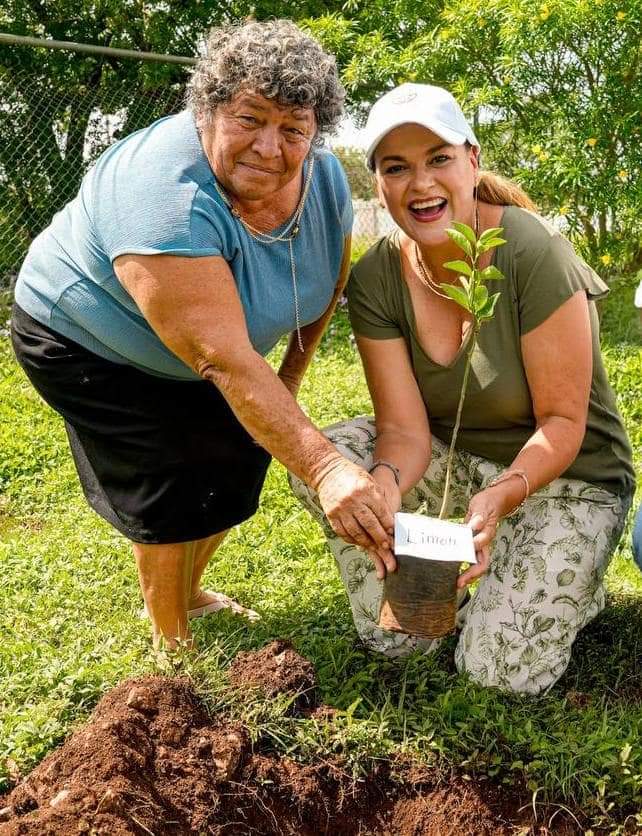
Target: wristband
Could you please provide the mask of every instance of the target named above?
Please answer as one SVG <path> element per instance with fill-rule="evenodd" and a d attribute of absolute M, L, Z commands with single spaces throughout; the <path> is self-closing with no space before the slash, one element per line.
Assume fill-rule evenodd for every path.
<path fill-rule="evenodd" d="M 370 468 L 368 472 L 371 473 L 378 467 L 381 466 L 388 468 L 393 474 L 397 487 L 401 486 L 400 485 L 400 470 L 393 464 L 387 461 L 379 459 L 374 462 Z"/>

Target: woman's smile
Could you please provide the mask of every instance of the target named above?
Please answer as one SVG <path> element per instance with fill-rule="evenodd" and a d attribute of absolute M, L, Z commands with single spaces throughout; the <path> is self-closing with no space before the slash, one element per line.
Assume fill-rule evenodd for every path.
<path fill-rule="evenodd" d="M 293 105 L 284 105 L 251 91 L 241 91 L 227 104 L 219 107 L 215 112 L 211 124 L 203 126 L 201 133 L 204 150 L 217 179 L 230 195 L 241 204 L 257 201 L 274 201 L 276 195 L 280 193 L 278 200 L 286 203 L 298 197 L 304 161 L 310 149 L 316 130 L 316 119 L 312 108 Z"/>
<path fill-rule="evenodd" d="M 239 161 L 235 164 L 249 169 L 254 172 L 261 174 L 274 175 L 279 175 L 283 173 L 281 169 L 269 168 L 264 165 L 258 163 L 243 161 Z"/>
<path fill-rule="evenodd" d="M 443 198 L 432 198 L 425 200 L 418 200 L 410 202 L 408 206 L 408 210 L 415 219 L 421 223 L 431 223 L 441 218 L 445 212 L 448 205 L 447 199 Z"/>
<path fill-rule="evenodd" d="M 446 231 L 454 220 L 472 224 L 474 208 L 474 191 L 477 168 L 477 151 L 469 145 L 451 145 L 431 131 L 417 123 L 406 123 L 392 130 L 381 140 L 374 153 L 376 183 L 379 196 L 397 224 L 410 238 L 423 246 L 442 247 L 450 243 Z"/>

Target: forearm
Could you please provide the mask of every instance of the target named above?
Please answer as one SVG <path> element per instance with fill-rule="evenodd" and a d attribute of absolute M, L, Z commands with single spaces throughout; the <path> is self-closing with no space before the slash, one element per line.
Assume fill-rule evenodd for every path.
<path fill-rule="evenodd" d="M 248 353 L 231 364 L 221 366 L 205 362 L 197 369 L 201 377 L 215 385 L 222 393 L 239 421 L 253 438 L 290 471 L 315 489 L 322 477 L 343 457 L 304 414 L 284 384 L 260 355 L 253 353 Z"/>
<path fill-rule="evenodd" d="M 430 460 L 431 448 L 429 436 L 420 436 L 390 429 L 385 429 L 378 432 L 374 453 L 374 460 L 381 460 L 389 462 L 397 467 L 400 473 L 400 491 L 402 495 L 406 493 L 414 487 L 424 475 Z"/>
<path fill-rule="evenodd" d="M 565 472 L 575 459 L 580 448 L 585 432 L 585 423 L 558 416 L 550 416 L 540 422 L 536 430 L 519 452 L 507 470 L 518 470 L 523 472 L 528 480 L 530 494 L 545 486 Z M 502 507 L 502 516 L 508 514 L 525 499 L 525 481 L 518 476 L 488 490 L 496 491 Z"/>

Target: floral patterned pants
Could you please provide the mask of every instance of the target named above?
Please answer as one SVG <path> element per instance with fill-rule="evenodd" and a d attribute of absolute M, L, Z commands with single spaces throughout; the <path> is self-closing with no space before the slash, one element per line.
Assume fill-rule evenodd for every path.
<path fill-rule="evenodd" d="M 454 657 L 459 672 L 467 672 L 477 683 L 535 695 L 552 686 L 568 666 L 573 642 L 579 630 L 598 614 L 606 603 L 602 580 L 624 524 L 630 501 L 583 481 L 558 478 L 530 497 L 513 516 L 501 520 L 492 547 L 490 570 L 479 583 L 469 602 L 459 612 L 460 634 Z M 383 631 L 377 624 L 383 589 L 365 552 L 345 542 L 333 532 L 323 514 L 314 491 L 292 476 L 291 485 L 296 496 L 322 525 L 349 598 L 356 629 L 365 645 L 391 657 L 405 655 L 418 647 L 429 653 L 441 640 L 424 640 L 405 634 Z M 460 450 L 455 455 L 449 517 L 464 517 L 470 498 L 504 469 L 501 465 Z M 402 510 L 437 515 L 441 503 L 448 447 L 433 436 L 431 463 L 422 480 L 404 496 Z M 367 469 L 372 465 L 376 433 L 374 421 L 366 416 L 327 427 L 325 434 L 344 456 Z"/>

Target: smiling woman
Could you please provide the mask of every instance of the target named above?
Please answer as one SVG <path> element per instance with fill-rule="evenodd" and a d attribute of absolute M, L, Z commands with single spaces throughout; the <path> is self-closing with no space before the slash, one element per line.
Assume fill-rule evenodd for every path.
<path fill-rule="evenodd" d="M 392 511 L 421 509 L 435 515 L 444 493 L 447 451 L 457 419 L 461 388 L 470 380 L 455 446 L 454 482 L 448 512 L 470 522 L 478 561 L 458 578 L 460 588 L 479 578 L 474 597 L 460 613 L 461 633 L 455 655 L 457 666 L 482 684 L 535 694 L 551 686 L 565 670 L 577 632 L 605 606 L 602 578 L 623 527 L 634 484 L 630 448 L 602 363 L 595 303 L 608 289 L 556 230 L 532 211 L 534 207 L 521 188 L 479 169 L 479 143 L 458 104 L 446 90 L 428 85 L 405 84 L 383 96 L 371 109 L 365 133 L 368 160 L 381 201 L 388 208 L 399 229 L 375 244 L 355 266 L 348 288 L 350 314 L 374 407 L 374 419 L 360 418 L 329 428 L 326 435 L 357 463 L 371 470 Z M 499 294 L 493 318 L 482 327 L 473 346 L 469 379 L 466 352 L 472 330 L 470 315 L 443 290 L 445 283 L 457 284 L 461 278 L 444 264 L 462 258 L 447 231 L 457 221 L 481 233 L 501 226 L 506 243 L 485 253 L 477 267 L 497 266 L 498 277 L 487 282 L 488 289 Z M 385 631 L 377 623 L 383 591 L 362 553 L 333 535 L 328 540 L 348 590 L 357 629 L 367 645 L 394 657 L 420 646 L 429 651 L 435 644 L 404 633 Z M 322 511 L 309 488 L 298 482 L 294 488 L 313 514 L 322 519 Z"/>
<path fill-rule="evenodd" d="M 254 513 L 271 454 L 317 490 L 334 527 L 343 537 L 376 550 L 379 559 L 389 560 L 391 515 L 372 476 L 346 458 L 310 423 L 295 401 L 297 390 L 347 278 L 352 211 L 346 178 L 337 160 L 321 147 L 324 135 L 340 121 L 344 95 L 333 58 L 288 20 L 215 28 L 189 85 L 188 109 L 129 136 L 106 151 L 84 178 L 78 195 L 34 242 L 19 275 L 12 326 L 16 354 L 38 391 L 64 418 L 82 486 L 91 506 L 132 542 L 147 614 L 151 618 L 155 643 L 191 640 L 188 619 L 228 606 L 254 618 L 256 614 L 201 586 L 203 571 L 228 529 Z M 291 339 L 277 375 L 263 357 L 287 333 Z"/>

